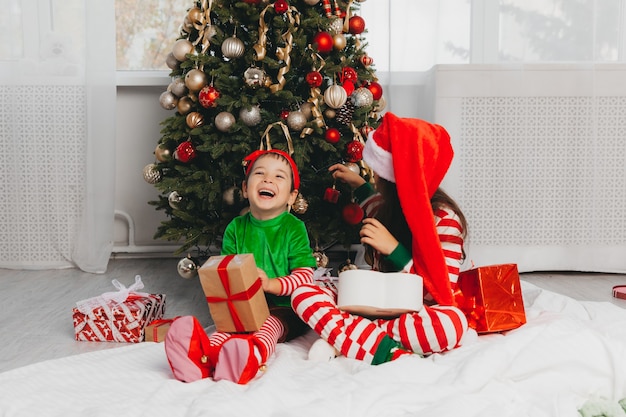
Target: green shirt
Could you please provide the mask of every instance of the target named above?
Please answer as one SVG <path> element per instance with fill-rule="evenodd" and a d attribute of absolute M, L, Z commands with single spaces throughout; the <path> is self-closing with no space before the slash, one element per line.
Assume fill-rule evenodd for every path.
<path fill-rule="evenodd" d="M 289 212 L 285 212 L 275 218 L 267 220 L 259 220 L 255 218 L 249 212 L 233 219 L 225 229 L 221 250 L 221 255 L 253 253 L 256 265 L 264 271 L 270 279 L 289 275 L 293 269 L 304 267 L 316 268 L 316 262 L 313 256 L 307 231 L 304 223 Z M 285 306 L 290 306 L 290 297 L 266 294 L 269 304 Z"/>

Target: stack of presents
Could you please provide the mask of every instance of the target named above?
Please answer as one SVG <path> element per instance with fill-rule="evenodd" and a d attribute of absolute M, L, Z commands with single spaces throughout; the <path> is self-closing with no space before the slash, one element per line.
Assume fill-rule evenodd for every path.
<path fill-rule="evenodd" d="M 166 295 L 139 292 L 143 287 L 140 276 L 136 276 L 134 284 L 127 288 L 114 279 L 113 284 L 117 290 L 78 302 L 73 311 L 73 318 L 76 340 L 83 341 L 138 342 L 148 341 L 161 342 L 174 318 L 164 318 Z M 225 332 L 250 332 L 258 330 L 270 314 L 257 272 L 253 254 L 211 256 L 198 270 L 201 283 L 208 305 L 211 316 L 217 330 Z M 460 274 L 454 300 L 467 316 L 470 326 L 480 333 L 500 332 L 517 328 L 526 322 L 517 264 L 502 264 L 471 269 Z"/>

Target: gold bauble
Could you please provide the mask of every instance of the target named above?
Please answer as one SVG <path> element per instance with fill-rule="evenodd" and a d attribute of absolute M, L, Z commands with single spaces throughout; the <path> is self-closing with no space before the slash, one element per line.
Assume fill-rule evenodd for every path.
<path fill-rule="evenodd" d="M 162 145 L 157 145 L 157 146 L 154 152 L 156 159 L 160 162 L 165 162 L 170 160 L 171 158 L 171 151 Z"/>
<path fill-rule="evenodd" d="M 345 263 L 341 264 L 339 268 L 339 272 L 343 272 L 349 270 L 355 270 L 359 268 L 356 265 L 352 264 L 350 259 L 347 259 Z"/>
<path fill-rule="evenodd" d="M 193 102 L 191 98 L 187 96 L 183 97 L 182 97 L 178 100 L 177 109 L 180 114 L 183 115 L 187 114 L 191 109 L 193 105 Z"/>
<path fill-rule="evenodd" d="M 166 57 L 165 64 L 166 62 L 167 67 L 171 69 L 172 70 L 176 70 L 179 68 L 180 62 L 174 57 L 173 53 L 170 52 Z"/>
<path fill-rule="evenodd" d="M 336 117 L 336 111 L 333 109 L 329 109 L 331 108 L 324 110 L 324 116 L 329 119 L 332 119 Z"/>
<path fill-rule="evenodd" d="M 292 206 L 292 210 L 297 214 L 302 214 L 306 213 L 307 210 L 309 205 L 307 200 L 303 197 L 301 193 L 298 193 L 298 195 L 293 205 Z"/>
<path fill-rule="evenodd" d="M 170 91 L 175 95 L 178 97 L 182 97 L 186 95 L 188 92 L 188 90 L 185 84 L 185 80 L 181 77 L 177 77 L 170 83 L 169 87 L 169 91 Z"/>
<path fill-rule="evenodd" d="M 320 268 L 325 268 L 328 264 L 329 260 L 326 254 L 322 251 L 317 250 L 313 253 L 314 259 L 315 257 L 317 267 Z"/>
<path fill-rule="evenodd" d="M 330 85 L 324 93 L 324 101 L 328 106 L 332 108 L 337 109 L 343 106 L 347 99 L 347 95 L 346 91 L 342 86 L 336 85 Z"/>
<path fill-rule="evenodd" d="M 335 50 L 340 51 L 344 49 L 346 47 L 347 43 L 345 36 L 340 33 L 333 36 L 333 46 Z"/>
<path fill-rule="evenodd" d="M 206 74 L 202 71 L 198 69 L 191 69 L 185 76 L 185 84 L 189 90 L 193 92 L 197 92 L 201 90 L 207 83 L 207 79 Z"/>
<path fill-rule="evenodd" d="M 204 119 L 202 115 L 198 112 L 190 112 L 186 117 L 186 123 L 189 128 L 193 129 L 202 126 L 204 123 Z"/>
<path fill-rule="evenodd" d="M 161 181 L 162 177 L 162 174 L 160 170 L 157 165 L 152 163 L 147 165 L 143 169 L 143 176 L 144 180 L 150 184 L 155 184 Z"/>
<path fill-rule="evenodd" d="M 160 96 L 159 101 L 161 106 L 166 110 L 171 110 L 177 107 L 178 102 L 179 100 L 177 96 L 171 92 L 169 91 L 164 91 Z"/>
<path fill-rule="evenodd" d="M 232 59 L 241 57 L 245 53 L 245 48 L 244 44 L 241 40 L 234 36 L 225 39 L 221 46 L 222 54 L 227 58 Z"/>
<path fill-rule="evenodd" d="M 194 7 L 189 10 L 189 11 L 187 15 L 188 19 L 195 29 L 199 30 L 203 28 L 204 22 L 204 14 L 199 8 L 195 7 Z"/>
<path fill-rule="evenodd" d="M 314 106 L 314 104 L 310 102 L 305 102 L 300 106 L 300 110 L 305 116 L 307 120 L 310 120 L 312 116 L 312 110 Z"/>
<path fill-rule="evenodd" d="M 185 39 L 178 39 L 173 46 L 172 51 L 173 56 L 179 61 L 181 62 L 185 60 L 187 54 L 191 53 L 193 49 L 193 44 L 189 40 Z"/>

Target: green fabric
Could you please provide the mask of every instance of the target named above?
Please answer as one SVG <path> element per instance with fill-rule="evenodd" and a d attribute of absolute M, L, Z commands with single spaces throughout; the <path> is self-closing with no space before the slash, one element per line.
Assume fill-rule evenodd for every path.
<path fill-rule="evenodd" d="M 401 346 L 400 344 L 391 338 L 389 336 L 385 335 L 379 344 L 377 348 L 372 361 L 372 365 L 377 365 L 391 361 L 392 353 L 393 348 L 400 348 Z"/>
<path fill-rule="evenodd" d="M 224 234 L 221 250 L 221 255 L 253 253 L 257 267 L 264 270 L 269 278 L 275 278 L 289 275 L 293 269 L 304 267 L 316 267 L 316 261 L 313 256 L 307 231 L 304 223 L 289 212 L 284 213 L 270 220 L 258 220 L 249 213 L 236 217 L 227 227 Z M 268 301 L 271 305 L 290 306 L 290 297 L 266 294 Z"/>
<path fill-rule="evenodd" d="M 368 198 L 376 193 L 375 189 L 373 187 L 370 183 L 366 182 L 365 183 L 358 187 L 354 190 L 354 196 L 358 204 L 359 203 L 360 204 Z"/>
<path fill-rule="evenodd" d="M 390 261 L 397 270 L 401 270 L 411 261 L 412 257 L 411 253 L 405 246 L 400 243 L 399 242 L 397 246 L 392 253 L 386 256 L 386 259 Z"/>

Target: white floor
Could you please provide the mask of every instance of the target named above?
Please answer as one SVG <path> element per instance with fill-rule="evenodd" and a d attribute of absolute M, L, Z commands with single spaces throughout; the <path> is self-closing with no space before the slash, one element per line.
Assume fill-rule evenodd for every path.
<path fill-rule="evenodd" d="M 102 349 L 115 348 L 124 345 L 116 343 L 75 342 L 72 321 L 72 309 L 77 301 L 114 290 L 111 281 L 117 279 L 126 286 L 133 284 L 135 275 L 141 275 L 145 287 L 143 291 L 166 294 L 166 316 L 195 315 L 206 327 L 212 323 L 198 278 L 185 280 L 179 276 L 176 269 L 178 258 L 144 259 L 112 259 L 106 274 L 89 274 L 76 269 L 33 271 L 0 269 L 0 330 L 2 337 L 0 348 L 0 372 L 37 362 Z M 626 308 L 626 301 L 612 298 L 612 286 L 626 284 L 626 275 L 618 274 L 572 273 L 530 273 L 521 275 L 521 279 L 531 282 L 546 289 L 566 295 L 579 300 L 606 301 Z"/>

